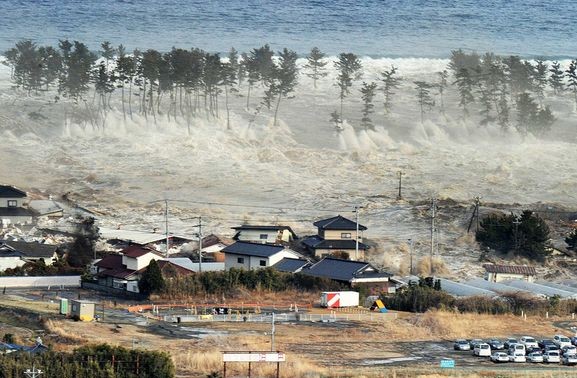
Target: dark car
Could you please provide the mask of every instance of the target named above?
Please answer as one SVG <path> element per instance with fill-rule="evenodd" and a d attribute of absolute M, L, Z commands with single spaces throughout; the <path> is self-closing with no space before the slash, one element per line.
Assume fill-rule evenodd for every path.
<path fill-rule="evenodd" d="M 517 339 L 513 338 L 509 338 L 505 341 L 504 345 L 504 349 L 509 349 L 512 344 L 516 344 L 518 343 Z"/>
<path fill-rule="evenodd" d="M 538 343 L 539 348 L 543 349 L 543 350 L 545 349 L 547 345 L 555 345 L 555 343 L 550 339 L 542 339 L 544 340 L 540 340 Z"/>
<path fill-rule="evenodd" d="M 558 351 L 560 350 L 558 346 L 555 344 L 547 344 L 543 350 L 544 352 L 551 351 Z"/>
<path fill-rule="evenodd" d="M 573 336 L 575 337 L 571 337 L 571 339 L 570 339 L 572 344 L 576 346 L 577 346 L 577 336 Z"/>
<path fill-rule="evenodd" d="M 490 346 L 492 351 L 493 350 L 501 350 L 505 349 L 505 346 L 503 342 L 499 340 L 493 339 L 494 340 L 490 340 L 487 342 Z"/>

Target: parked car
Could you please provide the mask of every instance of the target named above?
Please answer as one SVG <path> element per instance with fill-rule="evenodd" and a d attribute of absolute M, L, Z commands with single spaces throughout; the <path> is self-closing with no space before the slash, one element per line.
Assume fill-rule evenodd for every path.
<path fill-rule="evenodd" d="M 552 351 L 559 351 L 560 353 L 560 350 L 558 346 L 554 344 L 549 344 L 551 345 L 546 345 L 544 349 L 543 348 L 543 352 Z"/>
<path fill-rule="evenodd" d="M 567 337 L 563 335 L 555 335 L 553 339 L 553 341 L 559 348 L 563 348 L 564 346 L 568 346 L 572 345 L 571 340 Z"/>
<path fill-rule="evenodd" d="M 562 348 L 561 349 L 563 355 L 577 355 L 577 347 L 576 347 L 573 345 L 569 346 L 565 346 Z"/>
<path fill-rule="evenodd" d="M 550 339 L 542 339 L 542 340 L 538 342 L 538 344 L 539 348 L 544 349 L 542 350 L 546 349 L 547 344 L 548 345 L 555 345 L 555 343 Z"/>
<path fill-rule="evenodd" d="M 535 351 L 530 353 L 527 355 L 527 361 L 531 362 L 532 363 L 542 363 L 543 361 L 543 354 L 539 351 Z"/>
<path fill-rule="evenodd" d="M 513 352 L 508 355 L 510 363 L 511 362 L 516 362 L 525 363 L 526 361 L 526 357 L 524 353 L 520 352 Z"/>
<path fill-rule="evenodd" d="M 543 354 L 543 358 L 544 362 L 549 363 L 559 363 L 560 361 L 560 352 L 557 350 L 549 350 Z"/>
<path fill-rule="evenodd" d="M 492 350 L 501 350 L 505 349 L 504 343 L 503 342 L 499 340 L 493 339 L 494 340 L 490 340 L 487 342 L 490 346 Z"/>
<path fill-rule="evenodd" d="M 520 338 L 519 343 L 525 345 L 526 349 L 529 349 L 538 348 L 538 344 L 537 340 L 532 337 L 528 336 L 524 336 Z"/>
<path fill-rule="evenodd" d="M 505 362 L 509 362 L 509 357 L 507 353 L 503 352 L 494 352 L 491 356 L 491 361 L 495 362 L 496 363 Z"/>
<path fill-rule="evenodd" d="M 510 353 L 508 354 L 518 353 L 516 352 L 521 353 L 524 355 L 526 355 L 526 350 L 525 345 L 518 343 L 514 344 L 510 344 L 508 352 Z"/>
<path fill-rule="evenodd" d="M 470 343 L 470 348 L 473 349 L 474 349 L 475 345 L 481 343 L 483 343 L 483 340 L 481 339 L 472 339 L 471 341 L 470 339 L 469 345 Z"/>
<path fill-rule="evenodd" d="M 577 355 L 571 354 L 567 355 L 564 355 L 562 358 L 562 363 L 565 365 L 577 365 Z"/>
<path fill-rule="evenodd" d="M 518 343 L 517 339 L 513 338 L 508 338 L 504 343 L 504 347 L 505 349 L 509 349 L 511 344 L 515 344 Z"/>
<path fill-rule="evenodd" d="M 460 340 L 456 340 L 453 345 L 454 346 L 454 350 L 467 351 L 471 350 L 471 347 L 468 341 L 464 339 L 458 339 Z"/>
<path fill-rule="evenodd" d="M 491 355 L 491 349 L 488 343 L 479 343 L 475 345 L 473 353 L 474 355 L 482 357 L 490 357 Z"/>
<path fill-rule="evenodd" d="M 572 344 L 577 346 L 577 336 L 573 336 L 575 337 L 571 337 L 570 339 L 572 343 Z"/>

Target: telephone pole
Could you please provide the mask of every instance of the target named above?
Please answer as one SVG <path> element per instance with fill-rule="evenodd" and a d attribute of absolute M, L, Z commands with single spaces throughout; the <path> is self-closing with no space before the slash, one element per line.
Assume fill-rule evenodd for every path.
<path fill-rule="evenodd" d="M 169 255 L 169 234 L 168 215 L 168 199 L 166 199 L 165 202 L 165 224 L 166 244 L 166 256 L 168 259 Z"/>
<path fill-rule="evenodd" d="M 413 275 L 414 270 L 413 269 L 413 241 L 412 239 L 408 239 L 410 249 L 409 253 L 410 251 L 410 275 Z"/>
<path fill-rule="evenodd" d="M 402 179 L 403 173 L 404 172 L 400 171 L 398 173 L 399 182 L 398 183 L 398 193 L 397 200 L 402 200 Z"/>
<path fill-rule="evenodd" d="M 515 253 L 518 254 L 519 250 L 519 244 L 518 228 L 521 223 L 519 219 L 519 217 L 515 216 L 515 220 L 512 222 L 514 225 L 514 239 L 515 249 Z"/>
<path fill-rule="evenodd" d="M 431 211 L 432 209 L 431 224 L 431 239 L 430 260 L 430 271 L 432 277 L 434 274 L 433 258 L 435 245 L 435 230 L 436 224 L 435 226 L 436 216 L 436 202 L 437 200 L 434 196 L 432 199 Z"/>
<path fill-rule="evenodd" d="M 357 205 L 355 205 L 354 209 L 356 217 L 356 226 L 355 245 L 355 260 L 358 260 L 359 244 L 359 211 L 360 207 Z"/>
<path fill-rule="evenodd" d="M 202 217 L 200 216 L 198 217 L 199 221 L 198 227 L 199 227 L 198 233 L 199 253 L 199 272 L 202 272 Z"/>

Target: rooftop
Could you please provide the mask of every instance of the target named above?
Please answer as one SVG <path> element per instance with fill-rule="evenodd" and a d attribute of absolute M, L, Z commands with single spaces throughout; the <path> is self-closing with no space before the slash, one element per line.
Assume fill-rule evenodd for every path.
<path fill-rule="evenodd" d="M 283 272 L 296 273 L 300 271 L 305 267 L 311 264 L 308 260 L 300 259 L 287 258 L 283 258 L 283 259 L 276 263 L 273 267 L 277 270 Z"/>
<path fill-rule="evenodd" d="M 230 254 L 246 255 L 251 256 L 266 257 L 270 257 L 281 251 L 285 249 L 285 247 L 281 245 L 276 245 L 256 243 L 244 242 L 237 241 L 237 242 L 223 249 L 222 252 Z"/>
<path fill-rule="evenodd" d="M 341 281 L 345 281 L 349 282 L 355 279 L 364 278 L 376 278 L 389 277 L 392 275 L 384 272 L 380 272 L 369 263 L 367 262 L 346 260 L 327 257 L 300 272 L 304 274 L 319 277 L 323 277 Z"/>
<path fill-rule="evenodd" d="M 521 265 L 506 265 L 490 264 L 486 264 L 483 266 L 487 272 L 492 273 L 510 274 L 527 275 L 536 275 L 536 271 L 534 267 Z"/>
<path fill-rule="evenodd" d="M 142 246 L 140 245 L 132 245 L 120 251 L 122 254 L 129 257 L 136 258 L 143 256 L 148 253 L 153 253 L 162 256 L 161 253 L 151 248 Z"/>
<path fill-rule="evenodd" d="M 334 240 L 326 240 L 316 235 L 307 238 L 303 240 L 303 244 L 313 249 L 343 250 L 356 250 L 356 244 L 355 240 L 348 239 Z M 361 250 L 368 250 L 369 246 L 360 242 L 359 242 L 357 247 Z"/>
<path fill-rule="evenodd" d="M 20 207 L 0 207 L 0 216 L 7 216 L 14 217 L 23 216 L 27 216 L 31 217 L 36 216 L 35 212 L 29 209 Z"/>
<path fill-rule="evenodd" d="M 22 198 L 27 197 L 27 193 L 23 191 L 16 188 L 12 186 L 2 185 L 0 185 L 0 198 Z"/>
<path fill-rule="evenodd" d="M 32 242 L 12 241 L 0 240 L 0 246 L 5 245 L 11 248 L 16 251 L 22 253 L 26 257 L 48 258 L 52 258 L 60 246 L 55 245 L 43 244 L 36 242 Z"/>
<path fill-rule="evenodd" d="M 357 226 L 356 222 L 352 221 L 339 215 L 334 217 L 318 221 L 313 223 L 313 225 L 321 229 L 326 230 L 356 230 Z M 361 232 L 368 229 L 364 226 L 359 223 L 358 228 Z"/>

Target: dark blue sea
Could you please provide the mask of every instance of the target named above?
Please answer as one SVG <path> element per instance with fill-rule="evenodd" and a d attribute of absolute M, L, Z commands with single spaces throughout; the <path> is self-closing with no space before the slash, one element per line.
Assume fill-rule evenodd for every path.
<path fill-rule="evenodd" d="M 228 0 L 182 1 L 170 0 L 0 0 L 0 52 L 6 51 L 19 39 L 31 39 L 41 44 L 55 45 L 58 39 L 68 38 L 83 41 L 96 51 L 101 41 L 108 40 L 115 45 L 122 43 L 129 48 L 169 50 L 172 46 L 188 48 L 199 47 L 212 52 L 226 52 L 233 46 L 242 52 L 269 42 L 274 49 L 288 47 L 303 55 L 315 45 L 331 55 L 349 51 L 373 57 L 447 57 L 451 50 L 459 48 L 481 52 L 492 51 L 501 54 L 516 54 L 526 57 L 573 58 L 577 57 L 577 1 L 501 0 L 370 0 L 364 1 L 326 0 Z"/>

